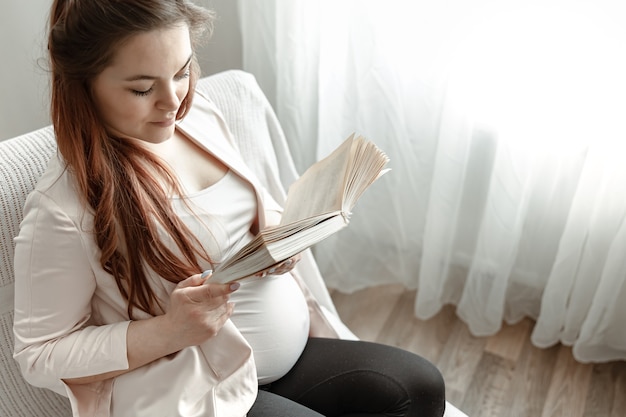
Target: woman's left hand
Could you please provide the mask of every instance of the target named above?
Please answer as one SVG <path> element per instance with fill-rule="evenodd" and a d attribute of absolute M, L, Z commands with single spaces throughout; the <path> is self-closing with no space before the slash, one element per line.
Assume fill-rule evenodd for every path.
<path fill-rule="evenodd" d="M 260 277 L 264 277 L 268 275 L 280 275 L 291 271 L 300 260 L 301 258 L 301 254 L 298 254 L 282 262 L 278 263 L 267 269 L 259 272 L 255 275 Z"/>

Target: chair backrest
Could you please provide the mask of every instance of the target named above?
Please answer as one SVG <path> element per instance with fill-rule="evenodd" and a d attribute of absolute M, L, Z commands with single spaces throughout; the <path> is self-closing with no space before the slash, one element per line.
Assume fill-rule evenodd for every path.
<path fill-rule="evenodd" d="M 44 171 L 50 158 L 56 151 L 52 127 L 47 127 L 0 143 L 0 299 L 0 415 L 14 417 L 63 417 L 72 416 L 68 400 L 51 391 L 33 387 L 23 380 L 17 364 L 13 359 L 13 305 L 14 273 L 13 269 L 14 237 L 18 234 L 25 200 Z"/>

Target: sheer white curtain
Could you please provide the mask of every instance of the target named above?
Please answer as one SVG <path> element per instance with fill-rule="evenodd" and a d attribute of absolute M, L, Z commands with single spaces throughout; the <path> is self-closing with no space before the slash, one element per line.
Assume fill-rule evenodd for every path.
<path fill-rule="evenodd" d="M 347 291 L 385 283 L 400 283 L 418 290 L 415 309 L 417 317 L 429 318 L 451 302 L 476 336 L 496 333 L 503 320 L 513 322 L 527 315 L 538 320 L 531 337 L 538 347 L 560 342 L 574 346 L 574 353 L 581 362 L 626 359 L 626 144 L 626 59 L 625 9 L 618 0 L 569 1 L 401 0 L 245 0 L 239 5 L 244 49 L 244 69 L 254 73 L 277 111 L 300 171 L 329 152 L 354 130 L 373 140 L 390 155 L 392 171 L 366 193 L 355 208 L 350 227 L 315 247 L 317 259 L 329 285 Z"/>

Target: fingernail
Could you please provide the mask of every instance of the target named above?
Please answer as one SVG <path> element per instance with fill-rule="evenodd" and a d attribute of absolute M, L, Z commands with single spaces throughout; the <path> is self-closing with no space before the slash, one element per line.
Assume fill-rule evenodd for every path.
<path fill-rule="evenodd" d="M 288 259 L 285 263 L 285 266 L 289 266 L 291 265 L 293 261 L 292 259 Z"/>
<path fill-rule="evenodd" d="M 212 270 L 210 269 L 203 271 L 200 277 L 204 279 L 205 278 L 211 274 L 212 274 Z"/>
<path fill-rule="evenodd" d="M 268 272 L 270 273 L 268 274 L 273 274 L 276 270 L 276 268 L 271 268 Z"/>
<path fill-rule="evenodd" d="M 230 284 L 230 290 L 234 291 L 238 289 L 240 287 L 240 283 L 238 282 L 234 282 Z"/>
<path fill-rule="evenodd" d="M 267 276 L 267 272 L 265 270 L 261 275 L 262 279 L 263 278 Z"/>

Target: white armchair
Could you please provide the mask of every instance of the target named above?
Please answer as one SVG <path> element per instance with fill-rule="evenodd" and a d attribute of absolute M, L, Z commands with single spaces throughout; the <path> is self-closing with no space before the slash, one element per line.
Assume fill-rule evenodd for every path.
<path fill-rule="evenodd" d="M 24 381 L 16 362 L 12 359 L 13 347 L 13 302 L 14 274 L 13 269 L 14 237 L 18 234 L 25 200 L 46 167 L 49 159 L 56 151 L 53 128 L 49 126 L 38 130 L 0 143 L 0 256 L 2 261 L 0 270 L 0 416 L 23 417 L 70 417 L 71 413 L 68 400 L 50 391 L 33 387 Z M 199 80 L 198 89 L 214 100 L 223 113 L 236 139 L 244 157 L 263 183 L 279 202 L 284 200 L 285 190 L 295 179 L 297 175 L 280 124 L 253 76 L 241 71 L 228 71 Z M 313 278 L 309 277 L 307 283 L 322 305 L 323 309 L 342 337 L 356 338 L 343 324 L 339 318 L 312 256 L 309 251 L 300 263 L 314 271 Z M 446 417 L 461 417 L 466 416 L 449 404 L 446 413 Z"/>

